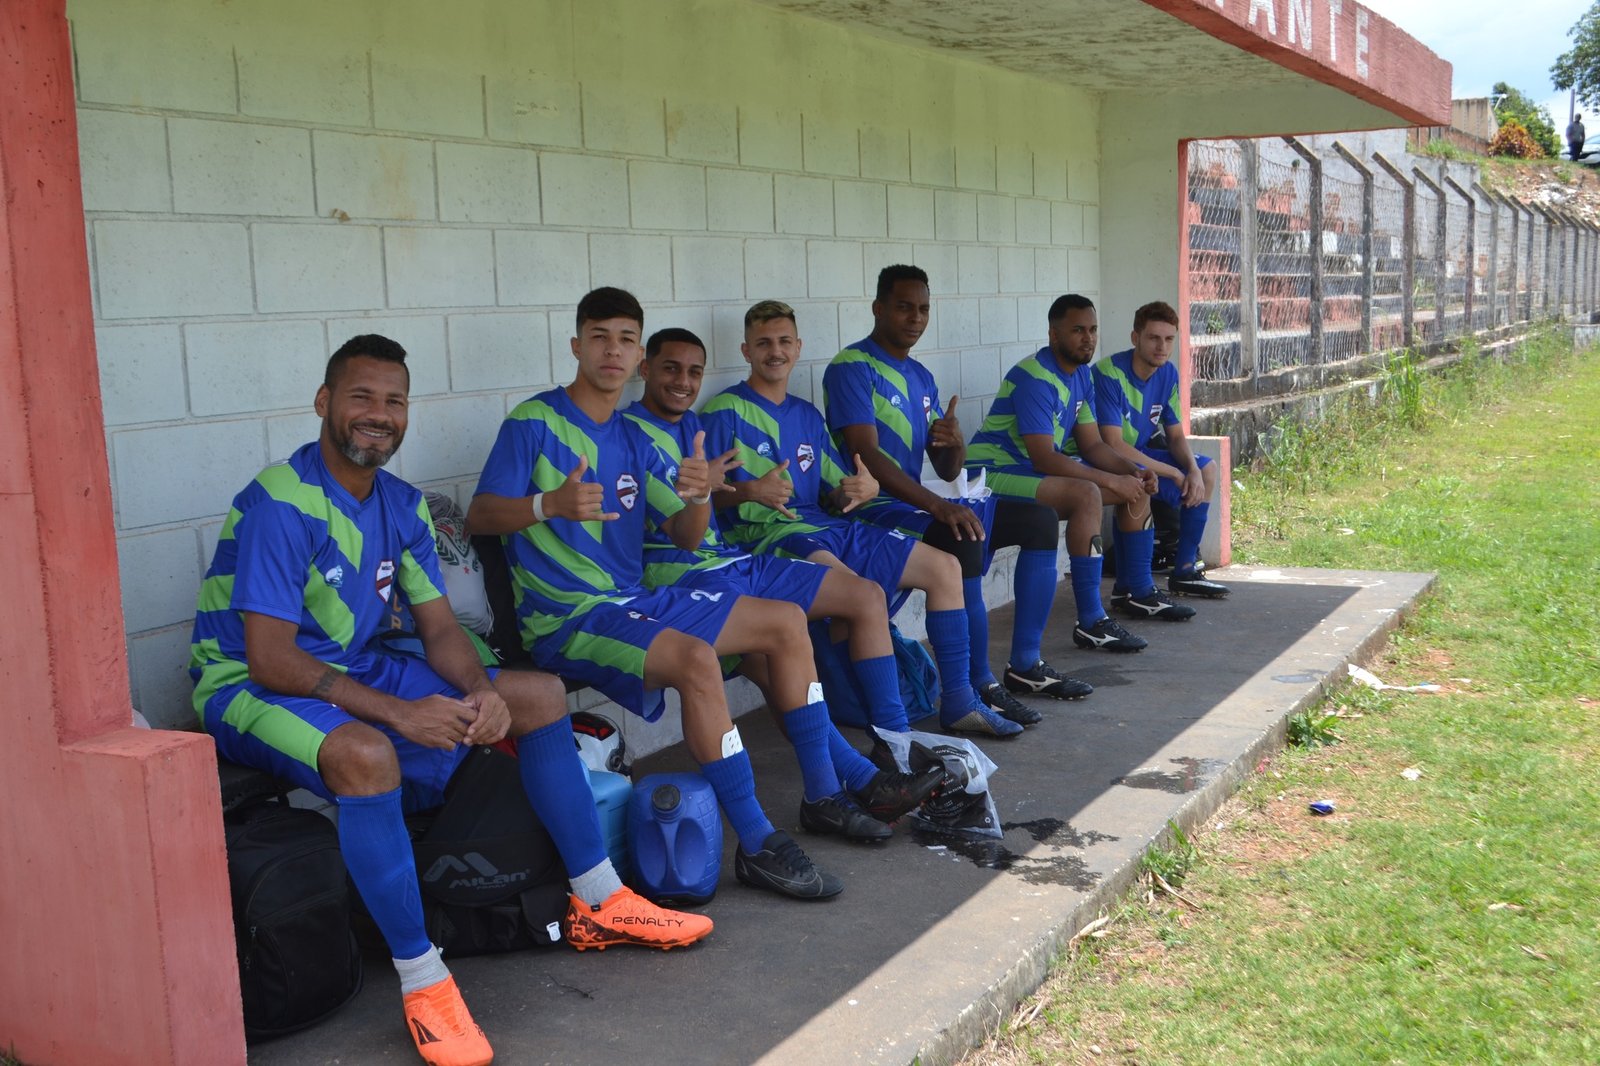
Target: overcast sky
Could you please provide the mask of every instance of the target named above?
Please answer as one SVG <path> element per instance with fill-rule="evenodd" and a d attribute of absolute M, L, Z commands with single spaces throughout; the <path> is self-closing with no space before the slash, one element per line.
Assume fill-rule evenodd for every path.
<path fill-rule="evenodd" d="M 1453 98 L 1485 96 L 1496 81 L 1506 82 L 1548 106 L 1559 130 L 1565 126 L 1568 113 L 1567 93 L 1554 90 L 1548 71 L 1557 56 L 1571 47 L 1568 31 L 1591 5 L 1591 0 L 1360 0 L 1368 7 L 1401 27 L 1453 65 Z"/>

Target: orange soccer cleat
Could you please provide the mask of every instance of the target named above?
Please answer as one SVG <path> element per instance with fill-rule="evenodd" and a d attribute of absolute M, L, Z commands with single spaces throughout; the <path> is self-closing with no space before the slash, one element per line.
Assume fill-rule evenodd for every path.
<path fill-rule="evenodd" d="M 482 1030 L 473 1020 L 452 976 L 443 980 L 404 996 L 404 1005 L 408 1028 L 420 1055 L 431 1066 L 488 1066 L 493 1060 L 493 1052 Z"/>
<path fill-rule="evenodd" d="M 586 904 L 576 896 L 569 896 L 569 908 L 563 926 L 566 940 L 577 950 L 602 949 L 618 944 L 628 944 L 665 950 L 690 945 L 712 932 L 713 922 L 705 916 L 666 909 L 653 904 L 626 887 L 621 887 L 598 906 Z"/>

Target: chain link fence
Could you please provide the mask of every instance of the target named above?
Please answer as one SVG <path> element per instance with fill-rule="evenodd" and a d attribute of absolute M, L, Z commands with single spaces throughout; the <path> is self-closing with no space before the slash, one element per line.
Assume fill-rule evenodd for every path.
<path fill-rule="evenodd" d="M 1188 321 L 1195 379 L 1230 383 L 1292 368 L 1313 367 L 1409 346 L 1443 344 L 1478 331 L 1549 317 L 1586 315 L 1600 307 L 1600 228 L 1560 213 L 1489 192 L 1476 182 L 1456 182 L 1443 170 L 1403 169 L 1377 152 L 1362 160 L 1335 143 L 1334 152 L 1317 155 L 1290 137 L 1283 139 L 1294 154 L 1287 162 L 1262 157 L 1259 141 L 1196 141 L 1188 147 Z"/>

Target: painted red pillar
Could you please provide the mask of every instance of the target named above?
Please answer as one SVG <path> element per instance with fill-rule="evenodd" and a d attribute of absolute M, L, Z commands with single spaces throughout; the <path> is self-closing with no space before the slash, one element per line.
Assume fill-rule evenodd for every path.
<path fill-rule="evenodd" d="M 132 729 L 111 501 L 93 336 L 68 29 L 63 0 L 5 0 L 0 5 L 0 573 L 6 575 L 7 606 L 0 616 L 0 1046 L 33 1064 L 221 1064 L 245 1061 L 213 748 L 202 735 Z"/>

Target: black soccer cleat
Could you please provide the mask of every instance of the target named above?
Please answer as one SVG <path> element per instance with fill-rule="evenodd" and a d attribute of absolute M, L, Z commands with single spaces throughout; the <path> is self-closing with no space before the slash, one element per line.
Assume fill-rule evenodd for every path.
<path fill-rule="evenodd" d="M 1086 682 L 1061 674 L 1046 662 L 1041 660 L 1029 669 L 1022 672 L 1009 664 L 1004 675 L 1004 686 L 1012 692 L 1024 694 L 1046 696 L 1062 700 L 1076 700 L 1084 698 L 1093 692 L 1093 686 Z"/>
<path fill-rule="evenodd" d="M 1175 604 L 1158 590 L 1153 590 L 1144 596 L 1134 596 L 1129 593 L 1113 593 L 1111 605 L 1127 616 L 1136 619 L 1153 619 L 1167 621 L 1186 621 L 1196 614 L 1194 609 L 1185 605 Z"/>
<path fill-rule="evenodd" d="M 1043 714 L 1019 701 L 999 682 L 993 682 L 978 689 L 979 698 L 993 710 L 1004 718 L 1025 727 L 1035 725 L 1043 721 Z"/>
<path fill-rule="evenodd" d="M 860 807 L 853 798 L 843 793 L 815 801 L 802 800 L 799 813 L 801 827 L 812 833 L 840 836 L 849 841 L 861 843 L 880 843 L 892 837 L 892 829 Z"/>
<path fill-rule="evenodd" d="M 918 772 L 880 771 L 864 790 L 852 794 L 852 798 L 872 817 L 884 823 L 890 823 L 917 808 L 943 783 L 945 777 L 942 765 L 926 765 Z"/>
<path fill-rule="evenodd" d="M 1184 570 L 1174 569 L 1168 580 L 1168 590 L 1175 595 L 1187 595 L 1215 599 L 1225 598 L 1231 591 L 1228 586 L 1210 580 L 1206 577 L 1204 567 L 1196 567 Z"/>
<path fill-rule="evenodd" d="M 844 888 L 841 880 L 818 869 L 795 841 L 786 833 L 776 830 L 767 836 L 760 851 L 749 853 L 741 845 L 736 848 L 734 867 L 737 880 L 751 887 L 802 900 L 822 900 L 837 896 Z"/>
<path fill-rule="evenodd" d="M 966 734 L 1007 738 L 1015 737 L 1024 731 L 1024 726 L 1001 716 L 981 701 L 962 713 L 955 715 L 940 714 L 940 725 L 947 733 Z"/>
<path fill-rule="evenodd" d="M 1121 653 L 1141 652 L 1149 644 L 1145 639 L 1130 633 L 1108 616 L 1104 616 L 1092 626 L 1086 628 L 1080 623 L 1075 626 L 1073 633 L 1074 643 L 1081 649 L 1095 649 Z"/>

